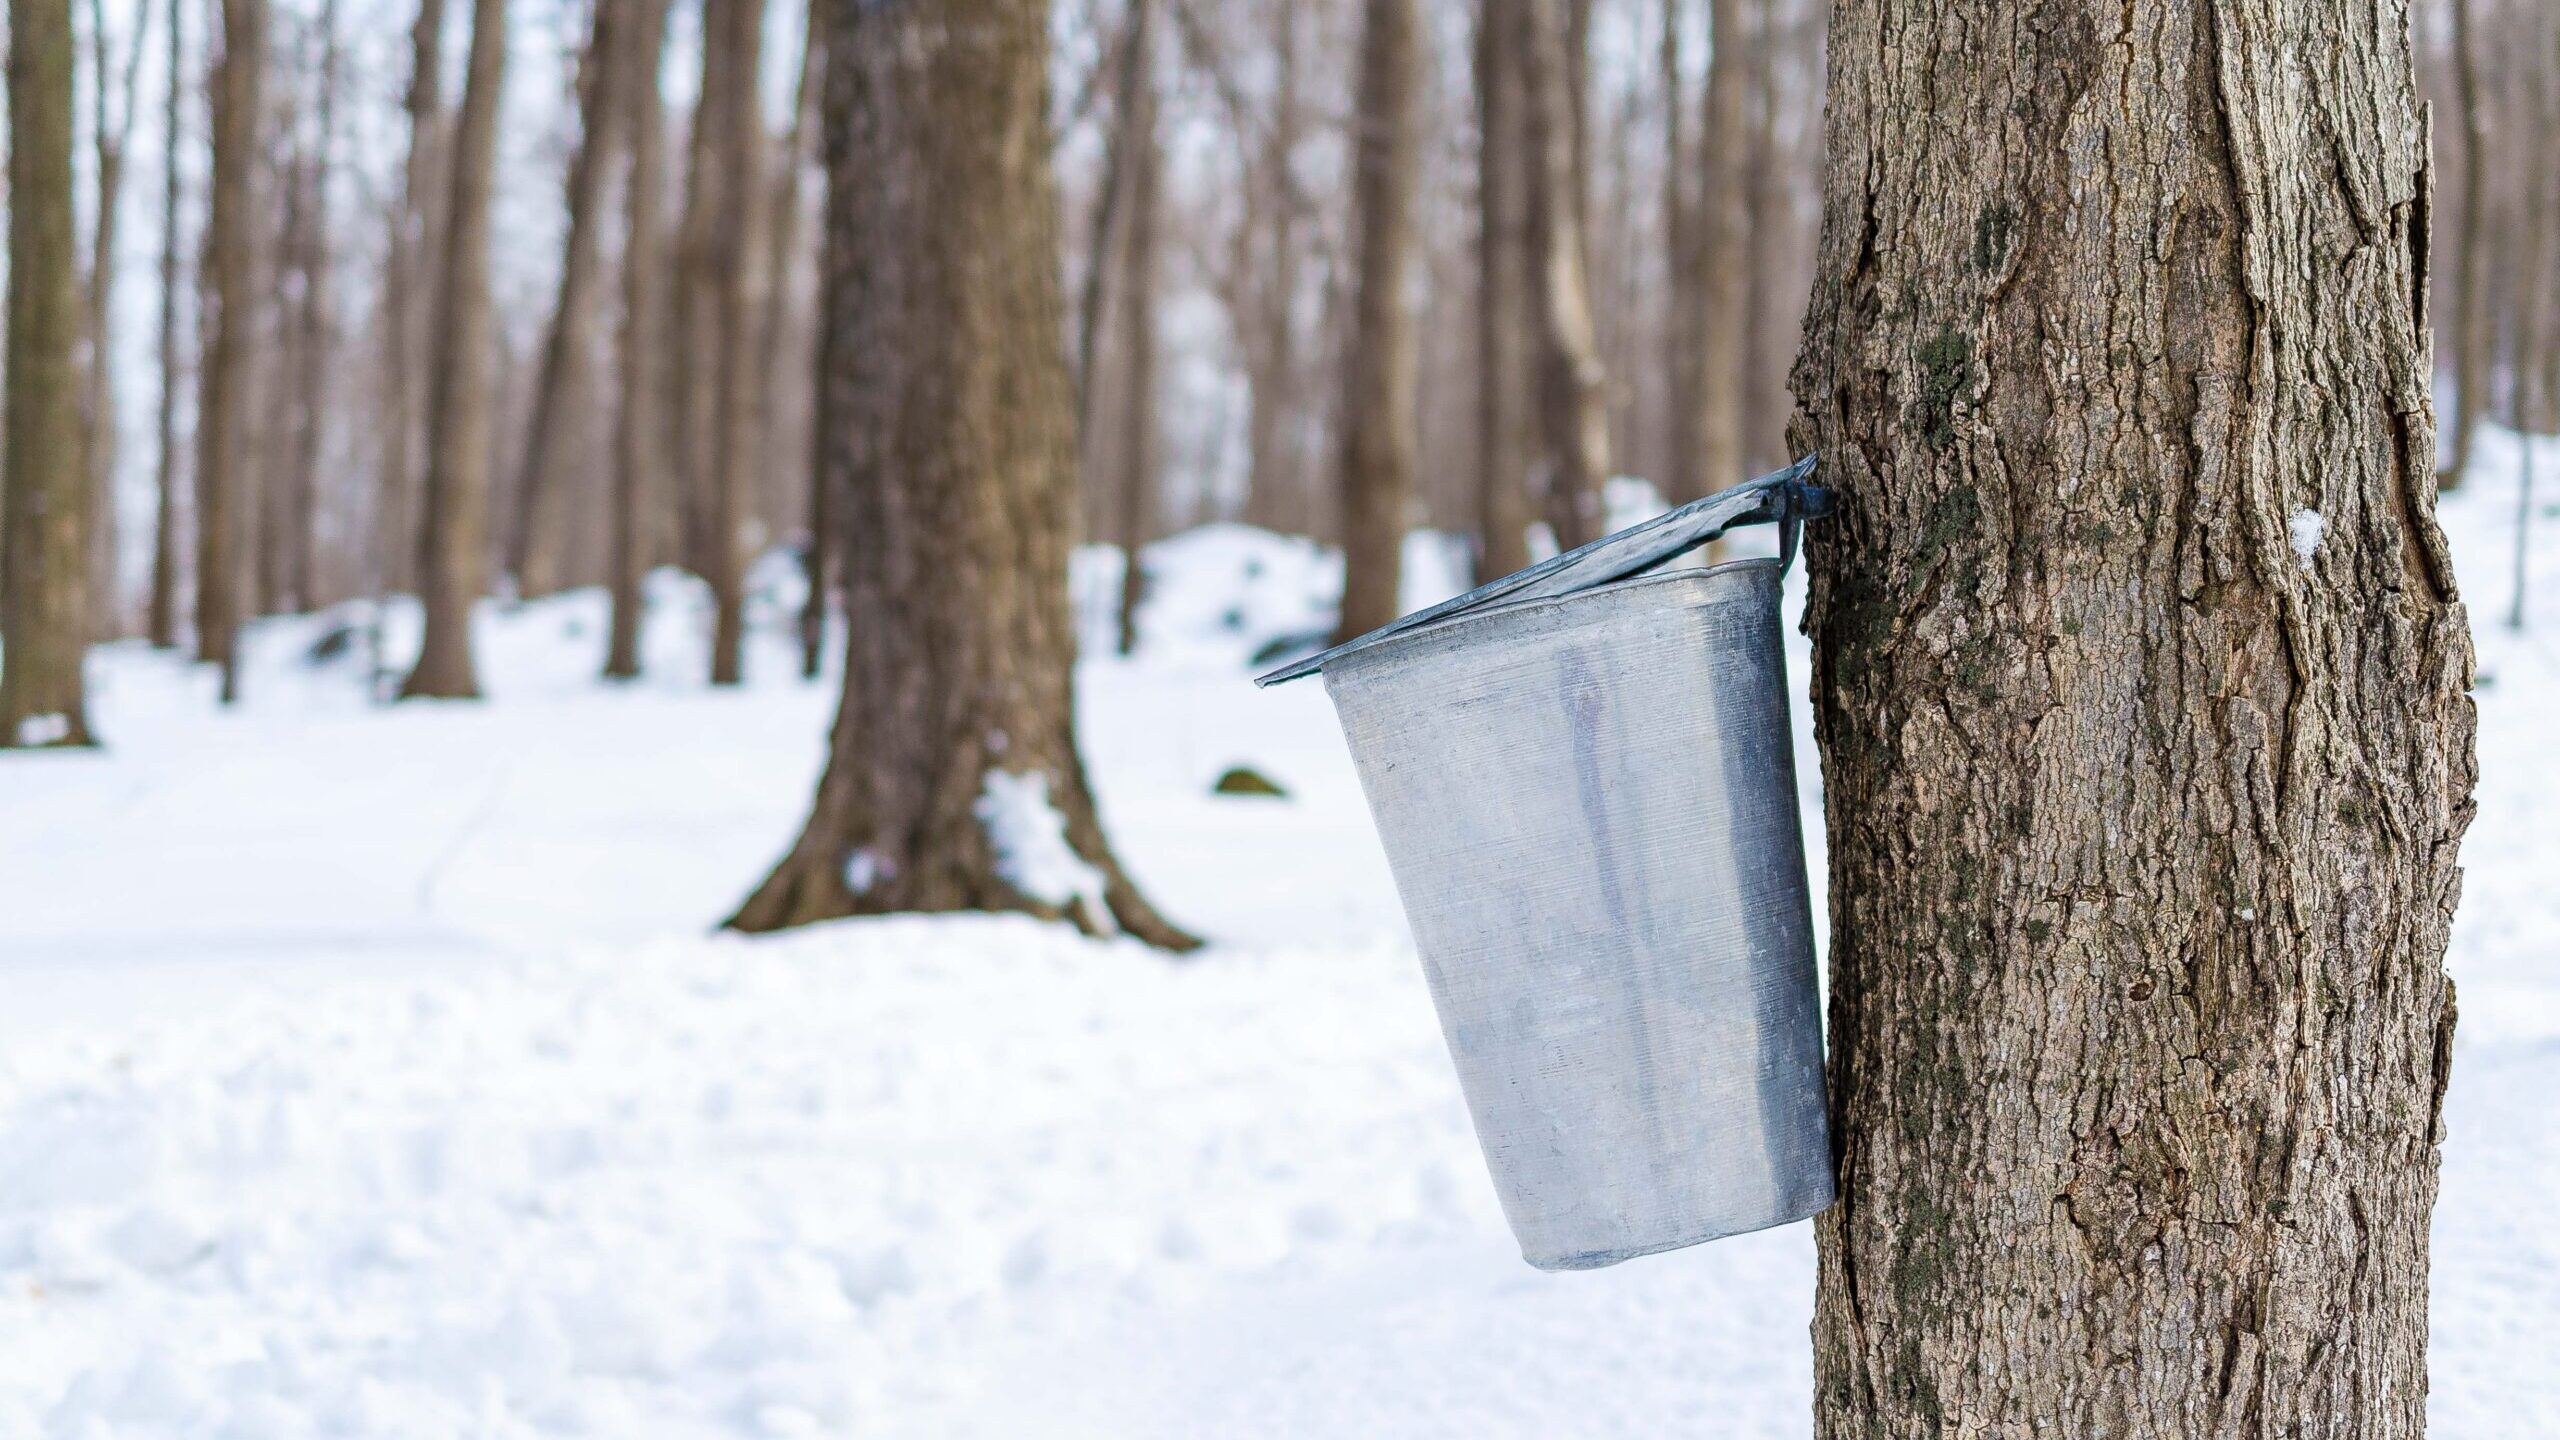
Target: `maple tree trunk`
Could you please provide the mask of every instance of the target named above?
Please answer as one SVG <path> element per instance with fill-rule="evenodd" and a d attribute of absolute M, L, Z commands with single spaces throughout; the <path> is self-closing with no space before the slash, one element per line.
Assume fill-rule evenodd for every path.
<path fill-rule="evenodd" d="M 1073 648 L 1065 569 L 1076 516 L 1074 403 L 1063 353 L 1058 211 L 1047 112 L 1048 6 L 1040 0 L 826 0 L 826 151 L 824 460 L 847 511 L 838 523 L 850 625 L 841 703 L 811 817 L 792 849 L 730 922 L 740 930 L 769 930 L 853 913 L 1019 909 L 1176 948 L 1197 943 L 1155 914 L 1106 845 L 1074 738 Z M 1031 873 L 999 851 L 989 800 L 1045 793 L 1072 858 Z"/>
<path fill-rule="evenodd" d="M 154 648 L 173 648 L 177 642 L 179 566 L 177 399 L 183 366 L 178 325 L 181 268 L 179 215 L 183 192 L 180 166 L 185 86 L 183 0 L 175 0 L 168 6 L 167 91 L 164 118 L 164 171 L 159 320 L 160 389 L 157 412 L 156 501 L 146 635 Z"/>
<path fill-rule="evenodd" d="M 607 180 L 622 142 L 626 105 L 620 92 L 629 72 L 619 53 L 627 13 L 650 0 L 596 0 L 582 72 L 580 138 L 564 183 L 567 219 L 559 286 L 540 360 L 508 534 L 506 568 L 520 597 L 548 594 L 560 584 L 559 512 L 572 465 L 582 456 L 575 439 L 591 432 L 594 413 L 592 374 L 602 296 L 602 218 Z"/>
<path fill-rule="evenodd" d="M 91 744 L 83 679 L 92 587 L 88 528 L 95 484 L 83 453 L 81 337 L 85 326 L 74 237 L 72 160 L 74 47 L 69 0 L 11 0 L 8 9 L 9 204 L 5 413 L 0 415 L 0 647 L 0 748 Z"/>
<path fill-rule="evenodd" d="M 2467 474 L 2472 429 L 2486 413 L 2494 327 L 2489 316 L 2488 272 L 2489 224 L 2487 197 L 2488 131 L 2473 32 L 2473 0 L 2451 0 L 2452 50 L 2457 115 L 2463 141 L 2453 335 L 2455 384 L 2446 458 L 2438 483 L 2446 490 L 2457 488 Z"/>
<path fill-rule="evenodd" d="M 469 631 L 473 607 L 483 592 L 491 457 L 491 370 L 495 343 L 490 288 L 490 196 L 505 48 L 506 0 L 475 0 L 465 84 L 451 155 L 451 185 L 445 211 L 441 303 L 430 371 L 429 437 L 418 562 L 425 621 L 420 655 L 399 693 L 405 698 L 477 699 L 479 695 Z"/>
<path fill-rule="evenodd" d="M 1713 0 L 1710 6 L 1712 51 L 1701 120 L 1700 215 L 1696 248 L 1695 309 L 1683 312 L 1697 328 L 1696 366 L 1683 401 L 1695 418 L 1692 483 L 1680 498 L 1693 498 L 1743 482 L 1747 465 L 1742 434 L 1752 310 L 1757 304 L 1751 285 L 1746 159 L 1750 141 L 1744 100 L 1749 85 L 1738 0 Z"/>
<path fill-rule="evenodd" d="M 611 599 L 606 677 L 631 679 L 640 673 L 639 633 L 644 614 L 643 584 L 649 556 L 649 519 L 669 477 L 662 462 L 665 431 L 662 413 L 666 289 L 660 282 L 664 251 L 662 205 L 665 123 L 659 85 L 670 0 L 636 0 L 634 18 L 640 23 L 627 61 L 632 71 L 622 93 L 629 112 L 623 125 L 631 153 L 627 176 L 622 305 L 609 522 L 608 583 Z"/>
<path fill-rule="evenodd" d="M 1480 534 L 1477 578 L 1482 582 L 1517 571 L 1529 563 L 1526 534 L 1532 516 L 1528 481 L 1533 450 L 1535 324 L 1532 319 L 1528 225 L 1525 95 L 1515 0 L 1487 0 L 1478 21 L 1474 58 L 1478 118 L 1477 367 L 1478 512 Z"/>
<path fill-rule="evenodd" d="M 2424 1433 L 2428 1239 L 2454 1010 L 2443 962 L 2474 775 L 2468 629 L 2434 511 L 2424 258 L 2429 166 L 2399 0 L 2078 0 L 2025 15 L 1993 0 L 1839 0 L 1833 11 L 1820 275 L 1794 376 L 1796 448 L 1819 451 L 1841 513 L 1809 530 L 1815 707 L 1831 864 L 1830 1083 L 1841 1200 L 1817 1222 L 1816 1419 L 1821 1437 L 1996 1435 L 2411 1437 Z"/>
<path fill-rule="evenodd" d="M 706 87 L 706 107 L 717 104 L 712 131 L 720 157 L 720 201 L 713 228 L 713 272 L 717 289 L 708 461 L 706 579 L 716 602 L 710 677 L 715 686 L 742 682 L 744 506 L 759 474 L 762 440 L 757 392 L 765 282 L 760 223 L 766 200 L 762 177 L 765 136 L 757 100 L 763 8 L 756 0 L 711 0 L 709 15 L 727 31 L 719 52 L 726 75 L 717 90 Z"/>
<path fill-rule="evenodd" d="M 377 585 L 385 593 L 413 582 L 417 509 L 415 486 L 421 341 L 435 291 L 437 240 L 443 227 L 440 194 L 445 146 L 440 54 L 447 0 L 421 0 L 411 34 L 411 73 L 404 103 L 408 121 L 408 153 L 385 261 L 382 303 L 384 346 L 376 439 L 379 449 L 375 502 Z"/>
<path fill-rule="evenodd" d="M 1572 549 L 1595 537 L 1601 517 L 1601 488 L 1610 473 L 1606 384 L 1592 315 L 1583 214 L 1582 124 L 1577 106 L 1582 59 L 1568 42 L 1573 27 L 1554 0 L 1497 0 L 1513 15 L 1523 81 L 1524 149 L 1533 306 L 1538 322 L 1537 394 L 1546 480 L 1544 510 L 1560 549 Z"/>
<path fill-rule="evenodd" d="M 248 496 L 244 463 L 248 458 L 249 394 L 258 301 L 253 285 L 252 231 L 266 22 L 265 0 L 221 0 L 222 49 L 213 71 L 213 149 L 211 209 L 206 234 L 203 332 L 198 411 L 196 617 L 198 658 L 222 666 L 224 698 L 237 698 L 236 643 L 245 580 L 239 547 Z"/>
<path fill-rule="evenodd" d="M 1366 0 L 1360 52 L 1354 155 L 1357 220 L 1352 329 L 1342 369 L 1338 458 L 1346 577 L 1336 634 L 1354 638 L 1395 618 L 1400 610 L 1401 554 L 1414 485 L 1416 339 L 1405 288 L 1416 247 L 1413 211 L 1419 159 L 1417 83 L 1419 21 L 1412 0 Z"/>

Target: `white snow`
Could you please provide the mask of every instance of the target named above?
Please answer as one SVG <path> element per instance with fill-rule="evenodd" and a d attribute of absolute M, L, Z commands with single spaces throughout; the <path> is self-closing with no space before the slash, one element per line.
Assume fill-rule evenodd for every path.
<path fill-rule="evenodd" d="M 1095 646 L 1098 551 L 1078 556 L 1085 753 L 1121 854 L 1151 896 L 1214 943 L 1184 962 L 1016 917 L 882 918 L 751 941 L 711 933 L 805 818 L 833 695 L 795 677 L 788 578 L 761 569 L 744 693 L 699 685 L 708 617 L 697 585 L 654 576 L 645 681 L 601 686 L 602 598 L 577 594 L 479 618 L 489 704 L 378 708 L 363 699 L 364 654 L 308 661 L 329 620 L 270 622 L 250 632 L 243 707 L 219 712 L 210 675 L 125 646 L 95 657 L 93 718 L 109 749 L 0 759 L 0 1439 L 595 1436 L 626 1440 L 793 1435 L 1134 1440 L 1809 1434 L 1812 1243 L 1802 1225 L 1572 1276 L 1523 1267 L 1491 1197 L 1385 869 L 1320 686 L 1250 689 L 1249 651 L 1326 625 L 1337 561 L 1307 545 L 1226 526 L 1159 545 L 1139 658 Z M 2431 1415 L 2439 1436 L 2559 1434 L 2560 1131 L 2546 1108 L 2559 1083 L 2560 776 L 2543 735 L 2560 696 L 2560 548 L 2537 557 L 2535 629 L 2480 628 L 2480 803 L 2452 961 L 2463 999 L 2433 1271 Z M 2478 477 L 2444 507 L 2475 615 L 2505 614 L 2515 443 L 2484 432 Z M 1215 798 L 1209 782 L 1240 761 L 1284 783 L 1289 802 Z M 416 644 L 414 610 L 388 615 L 394 659 Z"/>
<path fill-rule="evenodd" d="M 71 727 L 68 717 L 59 713 L 40 713 L 22 716 L 16 730 L 16 743 L 21 746 L 35 747 L 56 744 L 69 737 Z"/>
<path fill-rule="evenodd" d="M 2295 510 L 2288 519 L 2289 542 L 2303 570 L 2307 573 L 2312 570 L 2314 557 L 2324 536 L 2326 523 L 2323 515 L 2317 510 L 2304 508 Z"/>
<path fill-rule="evenodd" d="M 990 768 L 974 810 L 995 855 L 997 876 L 1027 898 L 1065 909 L 1079 909 L 1097 924 L 1104 916 L 1104 877 L 1098 869 L 1079 855 L 1067 839 L 1067 821 L 1051 800 L 1050 775 L 1040 771 L 1019 773 Z"/>

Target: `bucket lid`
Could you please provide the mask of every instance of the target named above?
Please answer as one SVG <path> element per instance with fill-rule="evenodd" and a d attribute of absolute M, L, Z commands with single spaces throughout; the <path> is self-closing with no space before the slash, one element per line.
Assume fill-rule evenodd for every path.
<path fill-rule="evenodd" d="M 1595 588 L 1647 571 L 1742 524 L 1776 520 L 1785 525 L 1781 561 L 1791 557 L 1795 521 L 1830 513 L 1832 492 L 1810 482 L 1818 457 L 1809 454 L 1788 467 L 1687 504 L 1394 621 L 1357 638 L 1270 671 L 1256 679 L 1256 686 L 1270 686 L 1319 672 L 1338 660 L 1393 637 L 1499 603 L 1555 598 Z"/>

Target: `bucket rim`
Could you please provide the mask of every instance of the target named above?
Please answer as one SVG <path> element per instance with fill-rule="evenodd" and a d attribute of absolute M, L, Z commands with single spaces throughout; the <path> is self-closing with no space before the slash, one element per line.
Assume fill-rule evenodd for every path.
<path fill-rule="evenodd" d="M 1482 604 L 1388 635 L 1380 636 L 1357 651 L 1337 658 L 1322 673 L 1367 668 L 1365 662 L 1399 653 L 1409 641 L 1443 637 L 1473 623 L 1507 619 L 1541 609 L 1563 608 L 1583 602 L 1614 598 L 1639 589 L 1665 585 L 1694 583 L 1759 569 L 1783 583 L 1784 562 L 1775 556 L 1747 556 L 1700 566 L 1665 566 L 1563 594 L 1531 596 Z"/>

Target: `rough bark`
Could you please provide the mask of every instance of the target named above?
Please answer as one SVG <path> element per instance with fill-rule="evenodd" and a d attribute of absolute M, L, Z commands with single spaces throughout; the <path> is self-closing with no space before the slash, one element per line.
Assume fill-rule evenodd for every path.
<path fill-rule="evenodd" d="M 198 417 L 196 615 L 198 658 L 222 666 L 224 698 L 236 697 L 235 647 L 244 579 L 239 546 L 244 515 L 249 391 L 258 298 L 253 292 L 252 234 L 266 20 L 265 0 L 221 0 L 222 48 L 214 67 L 212 192 L 204 256 L 206 309 L 200 327 L 205 358 L 200 372 Z"/>
<path fill-rule="evenodd" d="M 1813 679 L 1831 858 L 1831 1094 L 1842 1199 L 1817 1225 L 1816 1428 L 1825 1437 L 1980 1435 L 2415 1437 L 2424 1431 L 2427 1250 L 2453 1014 L 2443 960 L 2474 773 L 2468 630 L 2433 511 L 2425 281 L 2428 164 L 2400 0 L 2073 0 L 2029 10 L 1985 0 L 1838 0 L 1831 19 L 1827 179 L 1818 284 L 1795 374 L 1797 447 L 1820 451 L 1843 512 L 1811 531 Z"/>
<path fill-rule="evenodd" d="M 2486 415 L 2493 327 L 2489 319 L 2488 254 L 2490 242 L 2487 193 L 2488 127 L 2475 49 L 2472 0 L 2451 0 L 2452 56 L 2458 116 L 2463 138 L 2453 340 L 2455 381 L 2447 457 L 2438 481 L 2442 489 L 2458 488 L 2467 471 L 2471 433 L 2479 417 Z"/>
<path fill-rule="evenodd" d="M 1065 576 L 1076 511 L 1074 406 L 1062 349 L 1059 223 L 1047 118 L 1048 9 L 1040 0 L 827 0 L 826 152 L 825 467 L 850 511 L 840 521 L 850 626 L 842 699 L 811 818 L 797 843 L 730 923 L 760 931 L 861 912 L 1024 910 L 1177 948 L 1194 942 L 1160 918 L 1122 871 L 1105 842 L 1074 740 L 1073 643 Z M 1070 845 L 1097 883 L 1066 903 L 1015 888 L 978 811 L 992 785 L 1045 786 Z"/>
<path fill-rule="evenodd" d="M 725 78 L 716 91 L 706 85 L 706 107 L 718 106 L 711 125 L 720 167 L 720 205 L 713 227 L 713 273 L 717 289 L 715 354 L 706 499 L 709 524 L 705 577 L 715 603 L 710 679 L 715 686 L 742 682 L 744 506 L 759 473 L 762 436 L 757 398 L 765 276 L 759 226 L 766 202 L 762 177 L 765 136 L 757 100 L 763 8 L 759 0 L 712 0 L 707 16 L 727 31 L 719 50 Z"/>
<path fill-rule="evenodd" d="M 619 58 L 626 12 L 650 0 L 597 0 L 581 70 L 580 137 L 564 183 L 567 218 L 559 285 L 539 365 L 507 539 L 506 569 L 520 597 L 548 594 L 560 584 L 558 529 L 569 469 L 581 455 L 576 440 L 593 429 L 593 362 L 601 320 L 603 215 L 607 180 L 622 145 L 626 106 L 621 94 L 629 67 Z"/>
<path fill-rule="evenodd" d="M 470 632 L 471 610 L 483 591 L 491 458 L 491 367 L 495 341 L 489 278 L 490 195 L 505 47 L 506 0 L 475 0 L 465 84 L 451 155 L 451 186 L 445 209 L 439 318 L 430 369 L 429 440 L 417 563 L 426 620 L 419 658 L 400 690 L 401 698 L 478 698 Z"/>
<path fill-rule="evenodd" d="M 380 447 L 375 496 L 378 586 L 386 592 L 413 582 L 417 509 L 415 490 L 422 341 L 433 310 L 443 221 L 441 199 L 446 139 L 440 63 L 446 0 L 421 0 L 411 32 L 411 74 L 405 97 L 408 137 L 402 192 L 393 219 L 384 270 L 382 310 L 384 346 L 376 441 Z"/>
<path fill-rule="evenodd" d="M 665 288 L 659 283 L 665 244 L 662 205 L 665 123 L 659 85 L 670 0 L 637 0 L 634 17 L 641 24 L 630 50 L 631 77 L 622 94 L 629 111 L 624 125 L 631 156 L 626 186 L 626 215 L 608 565 L 611 608 L 605 676 L 630 679 L 640 673 L 639 632 L 644 613 L 643 581 L 648 561 L 648 517 L 668 478 L 662 462 L 664 430 L 659 404 L 664 393 L 662 339 L 665 332 Z"/>
<path fill-rule="evenodd" d="M 1698 336 L 1698 363 L 1684 401 L 1696 418 L 1691 486 L 1680 497 L 1693 498 L 1743 481 L 1746 469 L 1743 439 L 1745 376 L 1753 307 L 1749 250 L 1750 221 L 1745 157 L 1751 141 L 1744 102 L 1750 84 L 1744 52 L 1740 0 L 1711 0 L 1710 15 L 1712 50 L 1701 118 L 1699 234 L 1697 238 L 1697 309 L 1688 313 Z"/>
<path fill-rule="evenodd" d="M 157 416 L 156 499 L 147 634 L 154 648 L 173 648 L 177 642 L 180 534 L 177 510 L 180 472 L 176 414 L 183 362 L 180 341 L 178 299 L 181 275 L 179 218 L 183 192 L 179 159 L 182 136 L 185 87 L 183 0 L 171 0 L 167 30 L 167 90 L 164 117 L 163 200 L 159 322 L 160 387 Z"/>
<path fill-rule="evenodd" d="M 1419 23 L 1412 0 L 1365 0 L 1353 147 L 1357 220 L 1352 328 L 1342 368 L 1338 460 L 1344 536 L 1345 580 L 1337 634 L 1348 638 L 1385 624 L 1399 614 L 1401 552 L 1414 485 L 1416 342 L 1406 287 L 1416 246 L 1413 212 L 1419 165 L 1418 104 Z"/>
<path fill-rule="evenodd" d="M 1601 515 L 1601 487 L 1610 472 L 1606 385 L 1591 308 L 1583 208 L 1578 75 L 1583 61 L 1568 46 L 1569 25 L 1556 0 L 1488 0 L 1503 6 L 1513 15 L 1524 82 L 1525 151 L 1533 303 L 1539 326 L 1537 381 L 1545 482 L 1544 511 L 1560 548 L 1571 549 L 1595 537 Z"/>
<path fill-rule="evenodd" d="M 1476 578 L 1487 580 L 1522 569 L 1529 563 L 1526 535 L 1531 516 L 1528 480 L 1533 449 L 1535 323 L 1532 317 L 1528 225 L 1524 76 L 1518 52 L 1517 0 L 1487 0 L 1478 19 L 1474 61 L 1478 121 L 1477 406 L 1479 547 Z"/>
<path fill-rule="evenodd" d="M 81 341 L 84 323 L 74 236 L 72 160 L 74 44 L 69 0 L 12 0 L 8 8 L 9 205 L 5 412 L 0 419 L 0 626 L 0 748 L 91 744 L 81 673 L 89 635 L 91 588 L 88 528 L 94 484 L 83 454 Z"/>

